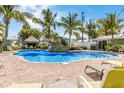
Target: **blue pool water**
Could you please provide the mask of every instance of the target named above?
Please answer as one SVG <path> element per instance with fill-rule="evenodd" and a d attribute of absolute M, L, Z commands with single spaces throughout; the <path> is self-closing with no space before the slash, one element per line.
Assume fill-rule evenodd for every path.
<path fill-rule="evenodd" d="M 82 59 L 91 58 L 116 58 L 117 56 L 116 54 L 101 52 L 50 52 L 46 50 L 21 50 L 23 51 L 19 51 L 13 54 L 15 55 L 22 56 L 25 60 L 33 62 L 48 62 L 48 63 L 52 62 L 50 63 L 55 62 L 53 63 L 62 62 L 68 62 L 77 61 Z"/>

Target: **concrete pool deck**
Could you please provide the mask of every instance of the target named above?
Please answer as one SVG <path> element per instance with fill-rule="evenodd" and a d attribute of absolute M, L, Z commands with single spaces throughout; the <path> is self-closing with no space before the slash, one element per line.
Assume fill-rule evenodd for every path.
<path fill-rule="evenodd" d="M 5 76 L 0 77 L 0 83 L 2 83 L 4 87 L 7 87 L 11 85 L 11 84 L 22 83 L 39 83 L 41 82 L 46 85 L 49 85 L 56 81 L 58 79 L 62 79 L 71 80 L 75 82 L 76 84 L 77 80 L 77 77 L 80 75 L 82 75 L 90 81 L 91 80 L 99 80 L 99 74 L 96 73 L 91 70 L 87 71 L 90 73 L 86 74 L 84 72 L 85 66 L 88 64 L 92 64 L 101 65 L 102 60 L 105 60 L 103 59 L 89 59 L 83 60 L 79 62 L 73 62 L 68 64 L 54 63 L 33 63 L 27 62 L 23 60 L 22 59 L 22 58 L 11 54 L 15 52 L 16 51 L 6 51 L 0 54 L 3 60 L 0 63 L 4 65 L 6 74 Z M 114 59 L 121 62 L 124 61 L 124 59 L 123 54 L 118 54 L 122 56 L 119 56 L 121 57 Z M 104 68 L 108 68 L 111 66 L 107 65 L 102 65 L 106 67 Z"/>

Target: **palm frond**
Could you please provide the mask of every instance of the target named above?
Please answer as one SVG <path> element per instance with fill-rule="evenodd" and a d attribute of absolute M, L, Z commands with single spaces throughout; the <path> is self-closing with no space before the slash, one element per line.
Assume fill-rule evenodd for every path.
<path fill-rule="evenodd" d="M 0 6 L 0 14 L 5 14 L 5 10 L 3 6 L 1 4 Z"/>
<path fill-rule="evenodd" d="M 51 22 L 53 22 L 57 16 L 57 13 L 55 13 L 51 19 Z"/>
<path fill-rule="evenodd" d="M 68 30 L 65 30 L 64 35 L 69 32 L 68 31 Z"/>
<path fill-rule="evenodd" d="M 43 24 L 43 21 L 39 18 L 34 17 L 33 20 L 34 23 L 37 23 L 41 25 Z"/>
<path fill-rule="evenodd" d="M 23 12 L 22 13 L 26 18 L 33 19 L 34 17 L 31 13 Z"/>
<path fill-rule="evenodd" d="M 11 13 L 11 18 L 13 18 L 18 22 L 25 22 L 26 21 L 25 17 L 22 13 L 18 11 L 15 11 Z"/>
<path fill-rule="evenodd" d="M 0 31 L 4 32 L 5 30 L 5 25 L 4 25 L 0 23 Z"/>

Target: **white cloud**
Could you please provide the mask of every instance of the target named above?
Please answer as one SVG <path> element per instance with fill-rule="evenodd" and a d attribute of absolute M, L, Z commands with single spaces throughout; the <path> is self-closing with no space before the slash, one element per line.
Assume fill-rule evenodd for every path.
<path fill-rule="evenodd" d="M 30 5 L 23 5 L 19 7 L 18 10 L 20 10 L 22 12 L 27 12 L 33 14 L 35 17 L 42 18 L 41 13 L 43 9 L 46 9 L 50 6 L 46 5 L 42 6 Z M 32 28 L 35 28 L 42 29 L 42 26 L 38 24 L 32 22 L 32 20 L 28 19 L 27 20 L 28 22 Z"/>
<path fill-rule="evenodd" d="M 64 17 L 68 15 L 65 11 L 60 11 L 62 12 L 57 11 L 56 10 L 57 14 L 56 20 L 59 21 L 61 21 L 61 17 L 64 16 Z"/>
<path fill-rule="evenodd" d="M 43 8 L 41 9 L 46 9 L 50 6 L 47 5 L 45 5 L 41 7 Z"/>
<path fill-rule="evenodd" d="M 42 26 L 38 24 L 32 22 L 32 20 L 28 19 L 27 20 L 27 21 L 30 25 L 32 28 L 42 29 Z"/>
<path fill-rule="evenodd" d="M 23 5 L 18 8 L 21 12 L 28 12 L 34 15 L 34 16 L 42 19 L 43 17 L 41 13 L 43 9 L 46 9 L 51 7 L 52 8 L 57 8 L 54 6 L 50 6 L 46 5 L 42 6 L 37 5 L 39 6 L 33 5 L 28 6 L 30 5 Z M 64 11 L 60 11 L 56 9 L 52 11 L 54 13 L 52 14 L 57 13 L 56 21 L 60 22 L 61 21 L 61 17 L 64 16 L 64 17 L 68 15 L 69 14 Z M 42 26 L 33 22 L 31 21 L 33 20 L 27 19 L 27 21 L 30 25 L 32 28 L 36 28 L 42 30 Z M 59 30 L 61 29 L 57 28 L 56 31 L 57 32 L 58 32 L 63 35 L 63 32 Z"/>

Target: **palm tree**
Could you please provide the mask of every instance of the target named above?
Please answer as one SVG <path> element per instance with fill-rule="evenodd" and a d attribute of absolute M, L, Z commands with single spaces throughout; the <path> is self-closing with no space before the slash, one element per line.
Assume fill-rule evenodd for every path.
<path fill-rule="evenodd" d="M 49 32 L 43 31 L 41 33 L 42 39 L 43 37 L 46 41 L 50 42 L 48 41 L 52 41 L 50 40 L 57 37 L 59 37 L 58 33 L 57 33 L 53 31 L 52 30 L 50 34 L 47 33 Z"/>
<path fill-rule="evenodd" d="M 109 35 L 109 32 L 107 31 L 109 27 L 108 23 L 107 25 L 107 20 L 106 22 L 103 18 L 102 20 L 97 20 L 97 24 L 99 25 L 98 33 L 99 31 L 99 36 L 102 36 Z"/>
<path fill-rule="evenodd" d="M 44 38 L 46 35 L 46 39 L 49 40 L 51 39 L 53 34 L 53 30 L 51 29 L 54 29 L 55 31 L 56 27 L 57 21 L 56 23 L 55 19 L 57 15 L 57 13 L 53 14 L 48 7 L 48 9 L 47 9 L 46 9 L 42 11 L 43 19 L 43 20 L 39 18 L 35 18 L 34 21 L 34 22 L 39 24 L 43 26 L 42 37 L 44 34 Z"/>
<path fill-rule="evenodd" d="M 2 45 L 3 46 L 4 46 L 6 50 L 6 42 L 8 35 L 8 30 L 10 22 L 12 18 L 16 20 L 17 22 L 21 22 L 25 23 L 23 22 L 27 23 L 26 18 L 30 18 L 34 17 L 30 14 L 25 12 L 21 12 L 17 10 L 16 11 L 17 6 L 11 5 L 1 5 L 0 8 L 0 15 L 4 16 L 3 17 L 4 22 L 5 26 L 5 34 L 4 41 Z"/>
<path fill-rule="evenodd" d="M 82 38 L 82 42 L 83 44 L 84 37 L 84 33 L 88 33 L 87 32 L 84 26 L 84 12 L 82 12 L 82 17 L 79 27 L 78 25 L 78 29 L 82 35 L 81 36 L 80 38 Z M 78 38 L 80 37 L 78 36 L 77 34 Z"/>
<path fill-rule="evenodd" d="M 62 17 L 61 20 L 62 22 L 57 24 L 60 26 L 62 26 L 66 29 L 65 30 L 64 36 L 67 32 L 69 36 L 69 40 L 68 43 L 69 49 L 71 47 L 71 43 L 72 35 L 73 35 L 75 31 L 73 30 L 77 30 L 78 27 L 80 23 L 81 22 L 77 20 L 77 14 L 71 14 L 69 11 L 69 15 L 66 17 Z"/>
<path fill-rule="evenodd" d="M 82 44 L 84 40 L 84 33 L 87 33 L 87 31 L 85 27 L 84 26 L 83 27 L 81 23 L 78 27 L 78 29 L 80 32 L 81 34 L 82 32 L 82 36 L 79 38 L 82 38 Z"/>
<path fill-rule="evenodd" d="M 88 39 L 90 43 L 91 38 L 93 38 L 97 37 L 97 35 L 96 30 L 97 26 L 94 20 L 89 20 L 89 21 L 86 25 L 86 30 L 88 34 Z"/>
<path fill-rule="evenodd" d="M 123 21 L 124 23 L 124 19 L 119 18 L 118 14 L 116 13 L 111 13 L 106 15 L 108 16 L 104 19 L 96 21 L 98 22 L 100 26 L 100 30 L 106 33 L 105 34 L 105 35 L 109 35 L 110 34 L 112 38 L 112 44 L 113 46 L 114 35 L 119 33 L 122 29 L 124 26 Z"/>

